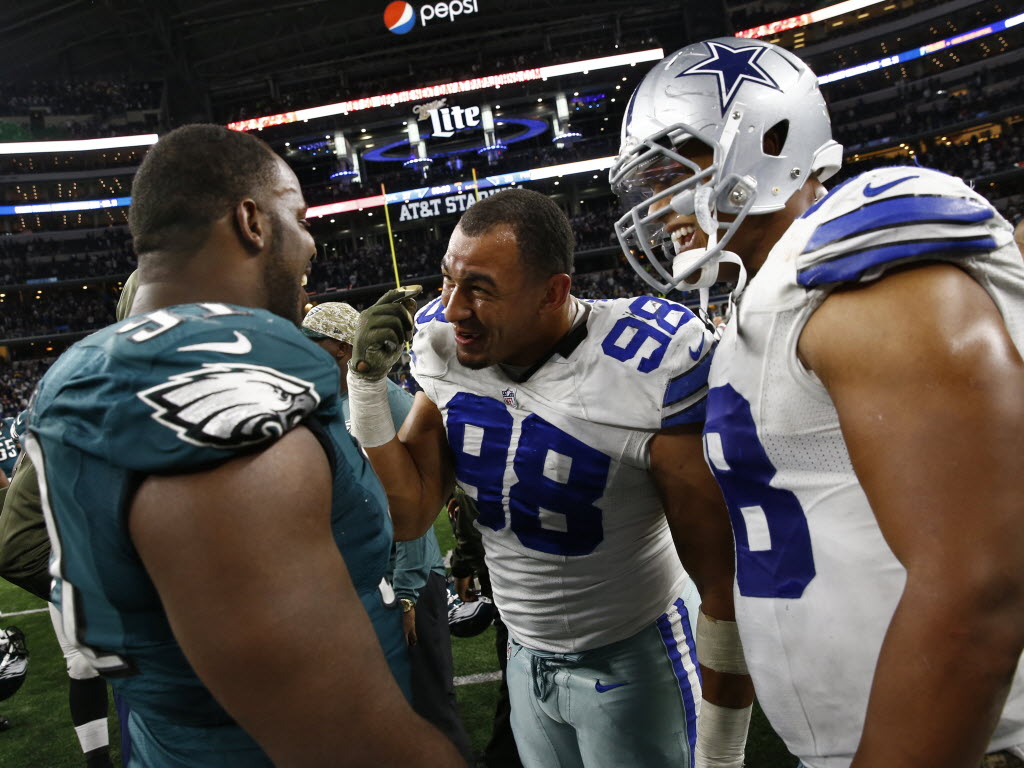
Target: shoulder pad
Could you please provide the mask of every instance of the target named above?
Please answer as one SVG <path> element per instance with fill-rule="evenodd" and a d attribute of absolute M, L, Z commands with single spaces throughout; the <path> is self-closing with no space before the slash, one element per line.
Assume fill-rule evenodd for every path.
<path fill-rule="evenodd" d="M 444 308 L 439 298 L 423 307 L 416 316 L 416 327 L 412 342 L 412 375 L 418 380 L 422 377 L 441 377 L 448 371 L 448 359 L 455 354 L 455 346 L 453 328 L 443 316 Z"/>
<path fill-rule="evenodd" d="M 961 181 L 944 173 L 918 167 L 891 167 L 870 171 L 845 182 L 804 213 L 800 220 L 808 237 L 796 261 L 798 284 L 809 288 L 830 284 L 873 280 L 892 267 L 917 260 L 951 259 L 992 250 L 997 247 L 993 229 L 999 218 L 990 204 Z"/>
<path fill-rule="evenodd" d="M 421 308 L 415 315 L 415 324 L 417 328 L 433 321 L 443 323 L 447 323 L 444 313 L 445 308 L 440 297 L 438 297 Z"/>
<path fill-rule="evenodd" d="M 609 391 L 625 395 L 615 407 L 636 412 L 638 418 L 645 414 L 652 419 L 649 428 L 656 429 L 704 422 L 708 375 L 716 341 L 712 330 L 684 306 L 665 298 L 642 296 L 634 298 L 598 302 L 591 305 L 590 333 L 594 340 L 591 354 L 597 357 L 601 373 L 580 378 L 581 395 L 585 402 L 607 402 Z"/>
<path fill-rule="evenodd" d="M 275 440 L 314 412 L 338 407 L 338 369 L 329 355 L 303 335 L 293 324 L 266 311 L 237 308 L 235 314 L 203 309 L 208 305 L 187 305 L 129 318 L 86 339 L 63 356 L 45 376 L 46 384 L 29 427 L 36 431 L 61 430 L 63 440 L 119 466 L 143 472 L 184 471 L 221 461 L 235 452 Z"/>

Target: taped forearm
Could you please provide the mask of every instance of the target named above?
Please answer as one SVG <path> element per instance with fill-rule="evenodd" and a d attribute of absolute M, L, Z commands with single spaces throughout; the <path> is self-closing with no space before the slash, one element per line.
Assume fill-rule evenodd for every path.
<path fill-rule="evenodd" d="M 736 622 L 719 620 L 707 616 L 701 608 L 698 614 L 696 637 L 698 659 L 702 665 L 718 672 L 741 675 L 749 674 Z"/>
<path fill-rule="evenodd" d="M 738 709 L 719 706 L 704 700 L 698 717 L 697 734 L 695 750 L 695 768 L 743 768 L 745 747 L 753 705 Z"/>
<path fill-rule="evenodd" d="M 369 380 L 349 370 L 347 377 L 352 434 L 364 448 L 372 448 L 387 444 L 397 435 L 391 412 L 387 391 L 387 378 Z"/>
<path fill-rule="evenodd" d="M 753 705 L 739 708 L 721 706 L 703 699 L 698 720 L 695 754 L 695 768 L 742 768 L 746 742 Z M 698 616 L 696 637 L 698 661 L 706 669 L 729 675 L 748 676 L 748 671 L 736 622 L 719 620 L 709 617 L 700 609 Z"/>

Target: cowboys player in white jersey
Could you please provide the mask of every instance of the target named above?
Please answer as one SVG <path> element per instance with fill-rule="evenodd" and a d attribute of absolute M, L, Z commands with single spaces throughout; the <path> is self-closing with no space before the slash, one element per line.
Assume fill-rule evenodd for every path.
<path fill-rule="evenodd" d="M 663 60 L 640 84 L 626 109 L 621 152 L 610 179 L 632 208 L 617 224 L 618 236 L 636 269 L 661 290 L 711 286 L 723 261 L 740 266 L 735 303 L 711 369 L 705 452 L 728 503 L 736 544 L 736 611 L 742 643 L 760 702 L 789 749 L 811 768 L 954 768 L 1024 765 L 1024 672 L 1016 670 L 1024 645 L 1024 516 L 1020 505 L 1024 464 L 1024 267 L 1009 226 L 987 201 L 955 178 L 919 167 L 881 168 L 853 178 L 827 193 L 821 183 L 838 169 L 841 159 L 815 75 L 793 54 L 765 42 L 724 38 L 688 46 Z"/>
<path fill-rule="evenodd" d="M 399 353 L 399 342 L 412 323 L 397 290 L 364 313 L 348 375 L 353 434 L 358 435 L 387 491 L 397 537 L 421 533 L 455 481 L 476 500 L 493 593 L 510 633 L 508 677 L 513 727 L 522 763 L 526 766 L 741 766 L 752 693 L 732 619 L 732 542 L 723 506 L 701 455 L 700 429 L 714 337 L 711 329 L 681 305 L 654 296 L 587 303 L 570 296 L 573 238 L 566 215 L 548 197 L 526 190 L 508 190 L 480 201 L 461 218 L 443 259 L 443 294 L 415 316 L 414 373 L 422 389 L 398 437 L 389 415 L 383 377 Z"/>

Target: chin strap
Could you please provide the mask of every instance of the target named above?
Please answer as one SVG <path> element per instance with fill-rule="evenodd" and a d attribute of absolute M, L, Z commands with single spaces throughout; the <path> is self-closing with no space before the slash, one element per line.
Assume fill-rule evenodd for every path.
<path fill-rule="evenodd" d="M 725 317 L 726 324 L 732 324 L 737 325 L 738 332 L 738 313 L 736 310 L 736 305 L 738 300 L 745 289 L 747 282 L 747 272 L 741 259 L 736 254 L 729 252 L 725 252 L 728 257 L 721 260 L 736 264 L 739 270 L 739 274 L 736 285 L 729 296 L 728 302 L 728 306 Z"/>
<path fill-rule="evenodd" d="M 700 307 L 707 313 L 710 295 L 710 289 L 718 280 L 720 265 L 724 263 L 731 263 L 737 265 L 739 274 L 736 285 L 730 296 L 729 318 L 731 318 L 733 303 L 742 293 L 746 286 L 747 280 L 747 272 L 740 257 L 735 253 L 728 251 L 722 251 L 716 260 L 702 267 L 696 275 L 696 279 L 679 281 L 676 286 L 678 290 L 699 290 Z M 673 276 L 678 276 L 681 270 L 686 268 L 681 263 L 681 259 L 688 266 L 693 260 L 693 249 L 675 258 L 673 264 Z"/>

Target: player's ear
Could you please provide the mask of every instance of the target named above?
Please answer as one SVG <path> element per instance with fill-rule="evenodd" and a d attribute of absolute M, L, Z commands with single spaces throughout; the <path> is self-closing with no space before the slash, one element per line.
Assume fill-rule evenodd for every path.
<path fill-rule="evenodd" d="M 569 275 L 563 273 L 549 276 L 546 282 L 546 288 L 542 308 L 550 311 L 555 310 L 563 306 L 568 298 L 571 288 L 571 279 Z"/>
<path fill-rule="evenodd" d="M 252 198 L 245 198 L 234 205 L 233 216 L 235 228 L 243 244 L 250 252 L 255 253 L 262 250 L 266 242 L 267 235 L 265 218 L 257 203 Z"/>

